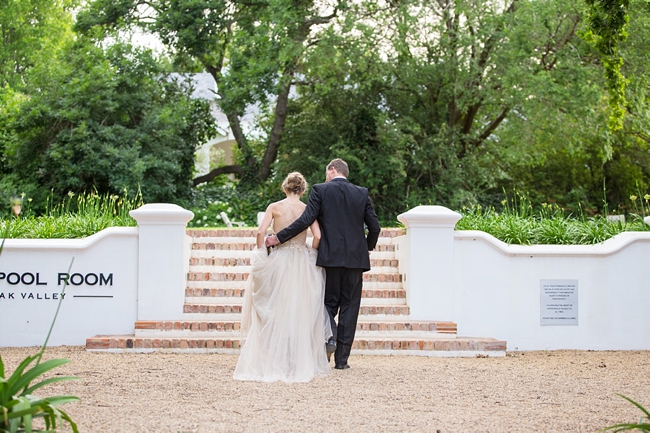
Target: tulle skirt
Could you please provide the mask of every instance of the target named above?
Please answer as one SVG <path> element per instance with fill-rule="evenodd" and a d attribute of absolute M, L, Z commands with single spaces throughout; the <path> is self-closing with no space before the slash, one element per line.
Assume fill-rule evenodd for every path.
<path fill-rule="evenodd" d="M 268 255 L 265 249 L 256 249 L 251 260 L 252 269 L 246 285 L 242 322 L 242 348 L 234 374 L 236 380 L 307 382 L 316 377 L 324 376 L 331 373 L 325 350 L 325 343 L 332 334 L 327 313 L 324 306 L 324 270 L 315 265 L 317 251 L 303 244 L 289 243 L 275 249 Z"/>

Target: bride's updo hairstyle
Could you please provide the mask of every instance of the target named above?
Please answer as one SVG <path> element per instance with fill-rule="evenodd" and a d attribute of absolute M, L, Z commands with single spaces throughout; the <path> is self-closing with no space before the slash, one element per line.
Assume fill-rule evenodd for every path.
<path fill-rule="evenodd" d="M 307 187 L 307 183 L 304 177 L 301 173 L 297 172 L 293 172 L 288 174 L 288 175 L 282 183 L 282 187 L 285 192 L 289 192 L 294 194 L 301 195 L 306 191 Z"/>

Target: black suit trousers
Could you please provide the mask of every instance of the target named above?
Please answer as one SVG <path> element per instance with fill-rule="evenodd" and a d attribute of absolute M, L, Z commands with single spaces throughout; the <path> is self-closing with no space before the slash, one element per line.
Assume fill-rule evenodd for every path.
<path fill-rule="evenodd" d="M 325 267 L 326 273 L 326 282 L 324 302 L 329 315 L 333 336 L 337 342 L 337 346 L 335 354 L 335 365 L 343 365 L 347 363 L 354 339 L 362 295 L 363 269 L 339 267 Z M 333 318 L 338 315 L 338 326 Z"/>

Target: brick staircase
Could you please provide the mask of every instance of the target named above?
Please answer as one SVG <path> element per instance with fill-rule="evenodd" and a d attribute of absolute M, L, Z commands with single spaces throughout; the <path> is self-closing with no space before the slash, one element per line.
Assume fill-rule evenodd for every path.
<path fill-rule="evenodd" d="M 134 335 L 98 336 L 87 339 L 86 346 L 87 351 L 114 352 L 201 352 L 238 353 L 240 346 L 239 338 L 240 320 L 245 284 L 249 274 L 251 252 L 255 246 L 255 229 L 224 229 L 220 230 L 188 230 L 187 234 L 192 238 L 192 248 L 183 309 L 184 321 L 136 321 Z M 507 342 L 486 338 L 469 338 L 456 336 L 457 325 L 452 322 L 416 321 L 409 319 L 410 312 L 395 253 L 394 238 L 403 234 L 402 229 L 383 229 L 375 250 L 371 254 L 372 270 L 364 274 L 362 301 L 352 354 L 443 356 L 504 356 Z"/>

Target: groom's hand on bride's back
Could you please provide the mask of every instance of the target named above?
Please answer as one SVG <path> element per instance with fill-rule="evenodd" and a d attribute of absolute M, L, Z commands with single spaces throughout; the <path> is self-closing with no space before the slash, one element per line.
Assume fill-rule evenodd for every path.
<path fill-rule="evenodd" d="M 270 235 L 266 237 L 265 241 L 265 245 L 267 248 L 270 247 L 277 245 L 280 243 L 276 235 Z"/>

